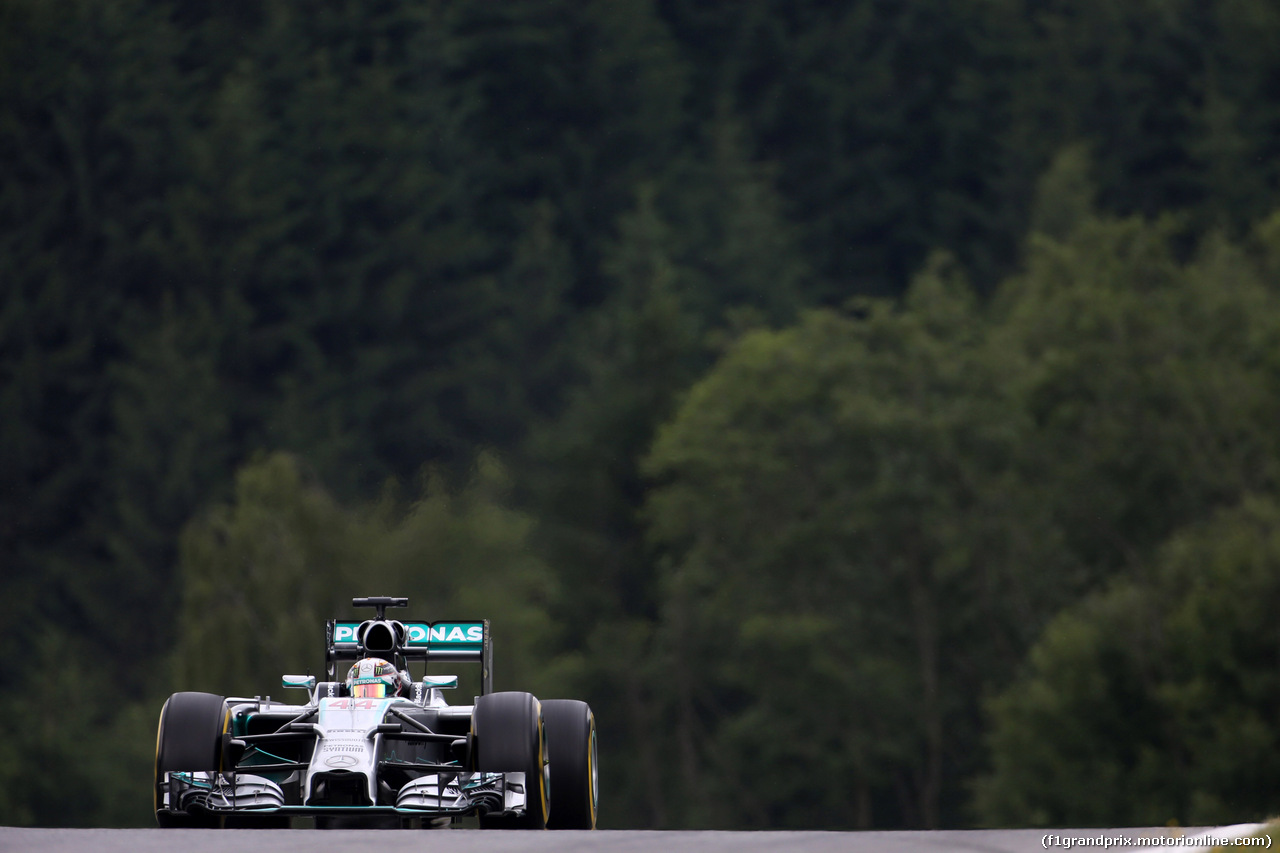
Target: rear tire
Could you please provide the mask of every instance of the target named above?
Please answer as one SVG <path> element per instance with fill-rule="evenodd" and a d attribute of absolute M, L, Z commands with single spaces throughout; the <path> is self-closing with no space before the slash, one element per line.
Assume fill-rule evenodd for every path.
<path fill-rule="evenodd" d="M 162 708 L 158 725 L 155 769 L 154 800 L 157 821 L 161 827 L 207 827 L 220 825 L 220 818 L 212 816 L 199 816 L 176 812 L 161 812 L 161 787 L 166 771 L 217 772 L 221 770 L 222 735 L 226 732 L 229 721 L 229 711 L 222 696 L 197 692 L 174 693 Z"/>
<path fill-rule="evenodd" d="M 540 703 L 528 692 L 501 692 L 478 697 L 472 717 L 474 769 L 481 772 L 525 772 L 527 812 L 521 817 L 480 817 L 480 828 L 545 829 L 550 808 L 544 723 Z"/>
<path fill-rule="evenodd" d="M 573 700 L 546 700 L 542 704 L 551 782 L 549 829 L 591 830 L 596 828 L 598 797 L 597 741 L 594 716 L 589 706 L 584 702 Z"/>

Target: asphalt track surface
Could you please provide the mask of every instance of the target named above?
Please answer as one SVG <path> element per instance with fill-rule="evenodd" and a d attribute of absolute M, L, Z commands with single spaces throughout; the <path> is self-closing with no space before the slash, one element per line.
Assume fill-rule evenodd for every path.
<path fill-rule="evenodd" d="M 1173 833 L 1192 835 L 1205 830 L 1148 829 L 871 831 L 857 832 L 691 832 L 680 831 L 510 832 L 467 830 L 213 830 L 0 828 L 0 851 L 39 851 L 43 853 L 176 853 L 314 853 L 318 851 L 375 851 L 379 853 L 546 853 L 598 851 L 607 853 L 757 853 L 761 851 L 797 851 L 801 853 L 872 853 L 939 853 L 943 851 L 969 851 L 973 853 L 1028 853 L 1032 851 L 1069 849 L 1064 844 L 1045 846 L 1046 833 L 1069 839 L 1114 838 L 1109 850 L 1209 850 L 1190 846 L 1127 847 L 1118 839 L 1163 836 Z"/>

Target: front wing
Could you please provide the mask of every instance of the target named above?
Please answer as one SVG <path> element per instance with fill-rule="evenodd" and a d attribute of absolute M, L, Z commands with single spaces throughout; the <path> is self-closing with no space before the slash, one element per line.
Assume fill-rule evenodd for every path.
<path fill-rule="evenodd" d="M 307 805 L 289 801 L 286 787 L 265 777 L 241 772 L 168 772 L 160 785 L 160 810 L 175 813 L 224 815 L 234 813 L 291 816 L 354 815 L 395 815 L 405 817 L 449 817 L 475 814 L 482 815 L 521 814 L 526 808 L 525 774 L 521 772 L 497 773 L 444 772 L 427 774 L 404 784 L 396 794 L 394 805 L 384 804 Z M 354 790 L 363 780 L 352 779 Z"/>

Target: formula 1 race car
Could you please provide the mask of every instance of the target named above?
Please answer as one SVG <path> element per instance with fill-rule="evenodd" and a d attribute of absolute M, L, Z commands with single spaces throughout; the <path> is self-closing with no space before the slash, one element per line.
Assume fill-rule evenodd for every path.
<path fill-rule="evenodd" d="M 386 619 L 385 608 L 407 606 L 406 598 L 353 598 L 353 607 L 376 607 L 376 618 L 359 622 L 330 620 L 326 628 L 326 682 L 310 676 L 284 675 L 283 686 L 309 691 L 309 701 L 299 705 L 194 692 L 173 693 L 161 710 L 157 737 L 154 806 L 161 827 L 289 826 L 294 817 L 314 817 L 316 826 L 445 827 L 473 815 L 482 828 L 594 829 L 596 823 L 598 792 L 597 743 L 594 717 L 587 703 L 571 700 L 539 700 L 527 692 L 492 692 L 489 621 L 425 623 Z M 481 690 L 473 705 L 448 705 L 442 691 L 458 686 L 457 675 L 428 675 L 412 680 L 407 662 L 479 662 Z M 352 663 L 345 681 L 338 681 L 339 666 Z"/>

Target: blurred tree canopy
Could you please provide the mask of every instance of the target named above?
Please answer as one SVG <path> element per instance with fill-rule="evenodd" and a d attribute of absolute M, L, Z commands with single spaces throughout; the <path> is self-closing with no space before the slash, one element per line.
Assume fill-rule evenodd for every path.
<path fill-rule="evenodd" d="M 658 484 L 646 506 L 652 537 L 665 554 L 664 606 L 657 630 L 667 639 L 675 736 L 690 755 L 687 797 L 700 806 L 690 822 L 755 826 L 832 824 L 856 791 L 859 823 L 872 825 L 877 804 L 910 824 L 939 825 L 949 778 L 973 755 L 973 697 L 994 674 L 1008 670 L 1062 591 L 1052 589 L 1064 576 L 1037 534 L 1053 535 L 1017 458 L 1030 424 L 1008 393 L 1004 366 L 989 359 L 968 286 L 946 258 L 938 258 L 913 284 L 900 311 L 886 301 L 853 303 L 853 317 L 819 310 L 785 331 L 749 333 L 690 391 L 675 419 L 661 430 L 646 468 Z M 760 762 L 811 769 L 782 779 L 751 771 Z M 762 739 L 770 729 L 804 734 Z"/>
<path fill-rule="evenodd" d="M 1054 620 L 1030 654 L 1027 676 L 992 701 L 992 772 L 979 780 L 975 805 L 982 822 L 1060 826 L 1065 822 L 1095 825 L 1154 825 L 1176 816 L 1197 825 L 1230 823 L 1242 814 L 1263 815 L 1274 809 L 1277 774 L 1270 757 L 1278 745 L 1275 717 L 1279 644 L 1272 612 L 1280 576 L 1277 528 L 1280 512 L 1273 498 L 1253 497 L 1171 537 L 1142 577 L 1118 583 L 1076 605 Z"/>
<path fill-rule="evenodd" d="M 30 737 L 0 745 L 0 823 L 147 823 L 151 728 L 165 694 L 180 687 L 265 694 L 285 669 L 318 665 L 320 627 L 358 594 L 408 594 L 417 613 L 493 619 L 501 684 L 587 698 L 600 717 L 610 826 L 933 826 L 1229 819 L 1274 811 L 1275 782 L 1253 762 L 1275 738 L 1263 649 L 1245 641 L 1270 598 L 1271 541 L 1259 531 L 1279 496 L 1280 56 L 1280 12 L 1266 0 L 921 0 L 914 2 L 599 0 L 512 4 L 350 0 L 304 10 L 291 3 L 151 0 L 6 0 L 0 10 L 0 484 L 0 657 L 57 659 L 79 700 L 45 716 L 28 708 L 19 666 L 0 674 L 0 708 Z M 58 764 L 83 781 L 130 768 L 68 818 L 38 768 Z M 1160 636 L 1129 642 L 1138 615 Z"/>

